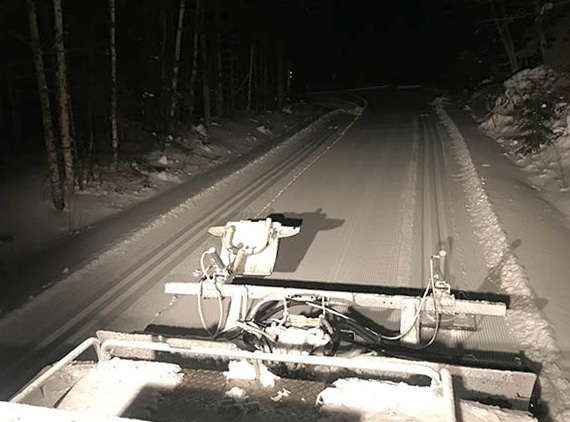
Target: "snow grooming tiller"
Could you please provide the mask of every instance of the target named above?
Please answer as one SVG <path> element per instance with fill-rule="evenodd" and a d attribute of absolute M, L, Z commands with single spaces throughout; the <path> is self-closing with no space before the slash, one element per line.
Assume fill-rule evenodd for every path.
<path fill-rule="evenodd" d="M 267 219 L 232 222 L 208 230 L 221 239 L 221 250 L 209 249 L 201 256 L 198 282 L 165 284 L 165 293 L 197 296 L 200 319 L 211 338 L 165 335 L 149 329 L 143 333 L 97 332 L 97 338 L 88 339 L 29 383 L 8 403 L 0 402 L 0 415 L 16 415 L 10 421 L 91 422 L 95 420 L 126 421 L 123 417 L 167 421 L 318 421 L 442 421 L 487 422 L 491 420 L 528 422 L 536 420 L 527 413 L 536 378 L 535 374 L 515 365 L 509 368 L 487 365 L 483 361 L 457 362 L 431 350 L 438 347 L 438 334 L 443 328 L 452 329 L 466 315 L 504 316 L 506 303 L 477 300 L 457 299 L 440 270 L 446 254 L 441 251 L 431 258 L 428 286 L 415 294 L 390 291 L 379 292 L 365 286 L 261 279 L 273 272 L 279 239 L 299 233 L 301 221 L 271 214 Z M 205 323 L 201 302 L 214 299 L 218 302 L 221 318 L 214 333 Z M 365 313 L 370 310 L 392 310 L 400 315 L 396 332 L 383 329 L 386 322 Z M 91 348 L 95 349 L 96 362 L 87 362 L 80 359 Z M 501 406 L 482 405 L 472 399 Z M 36 406 L 66 410 L 41 409 Z M 469 331 L 478 329 L 468 324 Z"/>
<path fill-rule="evenodd" d="M 323 359 L 372 353 L 380 361 L 388 360 L 403 365 L 421 365 L 439 371 L 444 368 L 452 374 L 455 393 L 464 398 L 503 404 L 526 411 L 532 404 L 536 375 L 527 368 L 518 354 L 504 361 L 488 361 L 471 353 L 466 356 L 449 355 L 436 346 L 440 331 L 477 330 L 476 317 L 503 318 L 507 312 L 507 303 L 489 295 L 462 292 L 459 299 L 446 281 L 442 270 L 445 266 L 446 252 L 441 250 L 430 258 L 428 283 L 425 289 L 414 291 L 368 286 L 268 279 L 259 277 L 270 275 L 275 265 L 279 239 L 299 234 L 301 220 L 288 220 L 282 215 L 272 215 L 263 220 L 244 220 L 209 229 L 210 233 L 221 238 L 221 252 L 210 249 L 202 256 L 199 282 L 167 283 L 164 290 L 168 294 L 197 296 L 200 316 L 204 328 L 217 340 L 231 339 L 243 349 L 278 358 L 288 355 L 298 355 L 298 359 L 307 359 L 307 365 L 318 354 Z M 201 302 L 208 299 L 219 300 L 220 318 L 217 331 L 212 334 L 204 322 Z M 374 320 L 367 311 L 399 312 L 399 328 L 396 332 L 385 329 L 385 321 Z M 229 298 L 229 304 L 222 318 L 222 302 Z M 431 332 L 429 338 L 422 342 L 422 333 Z M 211 259 L 207 266 L 204 258 L 208 255 Z"/>

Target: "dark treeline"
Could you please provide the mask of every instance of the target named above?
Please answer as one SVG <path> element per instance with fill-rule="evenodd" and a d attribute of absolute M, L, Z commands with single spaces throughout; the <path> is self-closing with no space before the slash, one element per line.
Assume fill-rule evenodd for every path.
<path fill-rule="evenodd" d="M 527 0 L 412 0 L 405 2 L 386 2 L 371 0 L 55 0 L 0 0 L 0 151 L 4 156 L 42 149 L 45 144 L 53 186 L 62 186 L 61 193 L 54 192 L 56 207 L 64 208 L 64 196 L 72 193 L 81 178 L 81 171 L 94 156 L 114 162 L 151 147 L 164 147 L 165 140 L 201 123 L 208 126 L 213 118 L 246 109 L 254 111 L 281 108 L 291 96 L 292 83 L 305 90 L 341 88 L 382 83 L 441 83 L 457 88 L 478 86 L 483 79 L 499 81 L 523 68 L 545 64 L 565 72 L 570 71 L 570 3 L 565 1 Z"/>
<path fill-rule="evenodd" d="M 46 144 L 53 182 L 69 188 L 53 194 L 59 197 L 54 201 L 59 209 L 65 207 L 65 196 L 73 191 L 78 173 L 83 162 L 95 154 L 116 160 L 135 150 L 147 148 L 151 142 L 162 148 L 166 138 L 199 123 L 209 126 L 212 117 L 228 115 L 237 110 L 261 110 L 281 108 L 291 96 L 290 18 L 303 3 L 291 1 L 237 0 L 29 0 L 18 2 L 5 0 L 0 5 L 2 32 L 0 43 L 3 52 L 0 64 L 0 129 L 1 149 L 9 154 L 40 150 Z"/>

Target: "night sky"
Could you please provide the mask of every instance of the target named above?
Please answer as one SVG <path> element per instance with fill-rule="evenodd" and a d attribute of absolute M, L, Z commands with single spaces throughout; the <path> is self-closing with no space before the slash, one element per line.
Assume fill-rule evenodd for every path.
<path fill-rule="evenodd" d="M 392 2 L 360 0 L 344 1 L 308 1 L 298 22 L 299 28 L 295 44 L 295 64 L 301 75 L 313 84 L 325 84 L 332 74 L 336 74 L 337 82 L 342 86 L 375 83 L 442 83 L 442 78 L 458 55 L 475 38 L 468 7 L 443 1 L 409 0 Z"/>

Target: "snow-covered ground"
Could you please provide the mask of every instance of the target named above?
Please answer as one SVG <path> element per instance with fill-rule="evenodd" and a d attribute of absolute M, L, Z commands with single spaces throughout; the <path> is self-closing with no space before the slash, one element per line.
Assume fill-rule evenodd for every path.
<path fill-rule="evenodd" d="M 521 221 L 501 202 L 498 194 L 494 200 L 496 208 L 502 208 L 503 216 L 501 223 L 511 240 L 515 241 L 509 231 L 521 231 L 521 226 L 526 225 L 526 241 L 532 245 L 533 254 L 529 253 L 529 245 L 522 244 L 514 253 L 519 256 L 528 275 L 530 286 L 539 304 L 540 310 L 553 327 L 564 358 L 562 365 L 569 371 L 570 367 L 570 286 L 568 278 L 569 267 L 565 263 L 569 244 L 570 220 L 570 93 L 568 75 L 560 74 L 542 66 L 519 72 L 504 82 L 504 89 L 491 105 L 488 113 L 483 118 L 480 126 L 483 131 L 496 141 L 500 148 L 495 150 L 515 164 L 520 171 L 513 171 L 502 174 L 503 179 L 512 178 L 512 187 L 524 191 L 526 196 L 532 199 L 518 205 L 529 207 L 525 215 L 534 217 L 532 221 Z M 542 120 L 548 133 L 546 142 L 530 154 L 521 154 L 520 150 L 528 135 L 520 115 L 520 109 L 528 106 L 529 97 L 538 91 L 545 100 L 536 102 L 535 107 L 546 109 L 552 106 L 553 113 Z M 501 188 L 495 184 L 487 189 L 494 194 L 493 190 Z M 513 196 L 511 192 L 503 192 L 505 197 Z M 479 168 L 484 177 L 487 169 Z M 531 115 L 541 115 L 536 110 Z"/>
<path fill-rule="evenodd" d="M 203 125 L 197 126 L 185 136 L 170 139 L 164 151 L 156 150 L 129 162 L 122 162 L 115 168 L 94 165 L 83 189 L 78 189 L 71 202 L 69 211 L 64 213 L 56 212 L 50 200 L 49 179 L 44 155 L 2 159 L 0 174 L 0 256 L 4 263 L 50 246 L 57 239 L 89 229 L 92 225 L 137 203 L 158 195 L 175 185 L 184 182 L 245 153 L 289 131 L 321 111 L 303 103 L 285 108 L 283 112 L 245 113 L 217 120 L 206 130 Z"/>
<path fill-rule="evenodd" d="M 175 187 L 214 170 L 224 164 L 262 148 L 268 148 L 280 137 L 294 131 L 323 112 L 321 108 L 302 102 L 285 107 L 281 112 L 247 113 L 238 113 L 230 118 L 217 119 L 207 130 L 200 124 L 184 136 L 170 139 L 164 151 L 156 150 L 127 162 L 121 162 L 114 167 L 94 165 L 92 171 L 85 178 L 85 184 L 71 199 L 68 212 L 56 211 L 50 199 L 49 179 L 44 154 L 14 158 L 0 159 L 0 281 L 9 277 L 10 267 L 17 263 L 24 266 L 30 256 L 37 255 L 79 235 L 92 230 L 110 218 L 152 198 L 156 201 L 161 195 Z M 30 291 L 40 289 L 40 285 L 31 286 Z M 122 237 L 126 233 L 117 233 L 117 237 Z M 50 283 L 49 278 L 42 283 Z"/>
<path fill-rule="evenodd" d="M 504 89 L 493 101 L 477 130 L 466 115 L 456 110 L 450 111 L 451 119 L 444 113 L 443 119 L 452 137 L 468 147 L 464 152 L 465 168 L 475 176 L 465 188 L 472 190 L 471 212 L 479 215 L 475 220 L 489 267 L 494 268 L 501 286 L 513 299 L 510 324 L 513 333 L 529 357 L 542 365 L 540 374 L 543 390 L 555 420 L 568 420 L 570 416 L 570 293 L 568 253 L 570 246 L 570 108 L 568 104 L 567 77 L 542 67 L 520 71 L 504 82 Z M 536 101 L 534 105 L 543 109 L 550 107 L 545 101 L 553 101 L 553 114 L 543 121 L 548 133 L 547 141 L 531 153 L 520 153 L 529 130 L 521 119 L 521 109 L 529 106 L 528 99 L 537 92 L 543 93 L 545 102 Z M 536 116 L 539 112 L 529 110 Z"/>
<path fill-rule="evenodd" d="M 506 155 L 527 174 L 529 185 L 534 189 L 554 207 L 566 216 L 570 216 L 570 116 L 568 78 L 543 67 L 522 70 L 504 82 L 504 92 L 496 98 L 489 111 L 481 123 L 481 128 L 502 146 Z M 516 110 L 524 106 L 524 101 L 537 90 L 542 90 L 552 95 L 551 100 L 556 102 L 554 114 L 545 124 L 550 129 L 549 142 L 541 146 L 537 151 L 527 155 L 518 152 L 523 144 L 525 135 L 522 122 L 516 115 Z M 536 104 L 546 109 L 546 103 Z"/>

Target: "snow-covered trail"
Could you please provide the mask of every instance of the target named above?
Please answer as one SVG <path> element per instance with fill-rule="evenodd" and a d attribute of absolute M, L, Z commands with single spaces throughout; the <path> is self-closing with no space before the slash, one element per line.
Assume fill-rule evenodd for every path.
<path fill-rule="evenodd" d="M 421 99 L 405 95 L 406 105 L 387 103 L 384 98 L 368 94 L 370 105 L 362 117 L 348 133 L 300 179 L 272 203 L 268 211 L 279 212 L 305 219 L 300 235 L 282 242 L 274 278 L 296 279 L 384 286 L 423 287 L 426 283 L 428 258 L 442 248 L 451 252 L 450 273 L 458 274 L 454 267 L 465 266 L 465 258 L 456 252 L 459 247 L 476 249 L 473 238 L 466 238 L 455 244 L 458 223 L 465 230 L 465 219 L 458 222 L 456 216 L 464 207 L 464 199 L 460 190 L 453 190 L 448 181 L 453 171 L 444 162 L 450 159 L 443 154 L 443 141 L 438 132 L 435 119 L 427 113 L 429 105 Z M 479 290 L 482 267 L 477 274 L 464 273 L 455 276 L 455 287 L 462 289 Z M 476 255 L 469 259 L 469 264 L 481 264 Z"/>
<path fill-rule="evenodd" d="M 29 380 L 41 367 L 52 362 L 97 329 L 106 327 L 163 278 L 207 238 L 206 230 L 209 225 L 234 218 L 255 198 L 262 196 L 264 192 L 280 180 L 329 138 L 336 136 L 339 125 L 329 125 L 330 121 L 342 120 L 344 113 L 334 112 L 323 117 L 244 167 L 243 163 L 234 163 L 199 181 L 169 192 L 163 200 L 170 205 L 170 211 L 164 209 L 165 204 L 155 201 L 154 207 L 142 208 L 142 217 L 133 210 L 108 225 L 122 230 L 121 221 L 129 228 L 153 209 L 158 216 L 146 227 L 137 231 L 113 246 L 117 240 L 116 233 L 111 228 L 87 237 L 93 241 L 79 240 L 72 245 L 79 249 L 70 260 L 99 248 L 103 242 L 108 242 L 109 249 L 19 309 L 0 319 L 0 381 L 2 397 L 10 396 L 25 380 Z M 45 261 L 52 263 L 46 267 L 34 266 L 24 275 L 41 274 L 42 269 L 48 273 L 64 263 L 66 257 L 56 250 L 46 253 Z M 218 181 L 209 188 L 203 188 L 209 180 Z M 194 193 L 184 202 L 184 192 Z M 142 324 L 153 316 L 146 314 Z M 344 103 L 350 107 L 355 107 L 353 103 Z M 80 248 L 91 248 L 87 252 Z M 165 297 L 161 295 L 158 302 Z"/>
<path fill-rule="evenodd" d="M 274 278 L 307 280 L 404 288 L 423 288 L 428 281 L 429 257 L 443 248 L 449 253 L 447 261 L 449 279 L 454 289 L 476 292 L 496 292 L 495 286 L 487 282 L 488 273 L 478 241 L 473 234 L 456 162 L 446 151 L 449 139 L 441 130 L 425 98 L 393 93 L 391 102 L 384 94 L 365 93 L 370 105 L 362 117 L 332 149 L 271 205 L 271 211 L 306 219 L 298 236 L 282 241 Z M 512 353 L 518 351 L 508 336 L 506 327 L 499 319 L 485 318 L 480 321 L 482 331 L 449 335 L 443 331 L 437 340 L 453 348 L 502 351 Z M 426 341 L 432 333 L 425 331 Z"/>
<path fill-rule="evenodd" d="M 497 288 L 487 280 L 489 276 L 478 240 L 473 233 L 457 164 L 447 151 L 449 139 L 440 127 L 427 98 L 412 93 L 371 91 L 358 93 L 368 100 L 368 106 L 359 120 L 338 140 L 332 139 L 303 164 L 277 183 L 261 197 L 254 199 L 240 214 L 241 218 L 261 217 L 275 212 L 303 220 L 300 235 L 281 240 L 277 263 L 271 280 L 298 280 L 386 287 L 422 289 L 427 283 L 429 257 L 444 248 L 449 254 L 447 262 L 449 279 L 454 289 L 493 294 Z M 111 328 L 129 330 L 133 321 L 140 320 L 153 308 L 158 315 L 151 323 L 153 329 L 176 326 L 193 331 L 201 328 L 195 297 L 182 297 L 170 304 L 159 298 L 162 293 L 159 285 L 116 321 Z M 511 356 L 519 351 L 513 343 L 503 322 L 498 318 L 485 317 L 479 322 L 481 330 L 450 334 L 442 331 L 438 339 L 447 352 L 458 356 L 485 351 L 503 352 Z M 169 274 L 166 281 L 187 281 L 198 266 L 201 252 L 216 242 L 212 239 Z M 218 317 L 217 303 L 206 301 L 204 306 L 209 324 L 214 324 Z M 431 332 L 428 328 L 423 334 L 423 341 L 429 340 Z"/>

